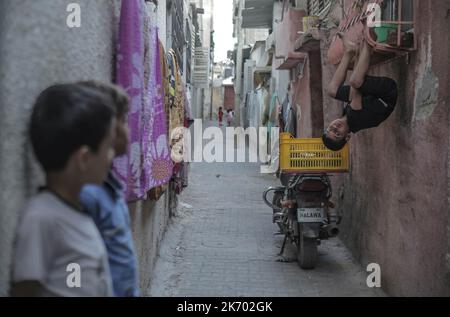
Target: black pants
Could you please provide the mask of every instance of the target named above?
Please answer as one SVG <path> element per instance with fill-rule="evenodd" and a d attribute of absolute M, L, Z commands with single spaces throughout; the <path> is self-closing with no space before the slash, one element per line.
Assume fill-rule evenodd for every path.
<path fill-rule="evenodd" d="M 398 91 L 396 82 L 392 79 L 387 77 L 380 77 L 370 76 L 366 75 L 363 85 L 358 89 L 364 97 L 369 96 L 382 99 L 386 103 L 392 107 L 395 107 L 396 103 L 397 103 Z"/>
<path fill-rule="evenodd" d="M 364 99 L 369 97 L 371 99 L 376 99 L 380 98 L 384 102 L 392 108 L 397 104 L 398 91 L 396 82 L 392 79 L 387 77 L 378 77 L 366 75 L 363 85 L 357 90 L 361 93 Z M 338 90 L 335 99 L 340 100 L 346 102 L 350 102 L 350 86 L 346 85 L 342 85 Z"/>

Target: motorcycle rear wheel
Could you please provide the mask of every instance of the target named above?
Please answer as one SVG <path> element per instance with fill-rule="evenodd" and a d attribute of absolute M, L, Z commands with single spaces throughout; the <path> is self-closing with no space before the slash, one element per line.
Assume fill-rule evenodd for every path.
<path fill-rule="evenodd" d="M 299 243 L 297 245 L 297 261 L 300 268 L 307 270 L 315 268 L 317 263 L 318 257 L 318 253 L 317 238 L 307 238 L 300 235 L 299 239 Z"/>

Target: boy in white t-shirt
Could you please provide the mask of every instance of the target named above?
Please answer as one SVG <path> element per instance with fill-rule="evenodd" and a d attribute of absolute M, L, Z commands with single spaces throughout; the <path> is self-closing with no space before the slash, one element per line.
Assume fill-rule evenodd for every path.
<path fill-rule="evenodd" d="M 30 135 L 35 155 L 46 173 L 46 187 L 30 201 L 22 215 L 17 234 L 12 274 L 11 296 L 88 296 L 103 297 L 112 295 L 112 289 L 107 256 L 103 241 L 90 215 L 83 211 L 79 199 L 82 186 L 88 183 L 101 184 L 105 179 L 114 156 L 115 124 L 115 115 L 111 98 L 97 90 L 76 84 L 55 85 L 42 92 L 35 103 L 30 125 Z"/>

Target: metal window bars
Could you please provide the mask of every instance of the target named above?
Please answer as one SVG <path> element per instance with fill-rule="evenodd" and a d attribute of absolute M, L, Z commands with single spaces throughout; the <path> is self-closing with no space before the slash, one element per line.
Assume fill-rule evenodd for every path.
<path fill-rule="evenodd" d="M 372 32 L 368 26 L 365 31 L 366 38 L 369 44 L 373 46 L 375 50 L 394 53 L 399 53 L 399 51 L 413 51 L 417 49 L 417 38 L 414 33 L 416 10 L 414 10 L 414 0 L 378 0 L 374 2 L 382 8 L 381 21 L 374 21 L 379 22 L 379 26 L 375 26 Z M 374 34 L 381 35 L 384 37 L 382 40 L 374 38 Z M 402 20 L 405 18 L 410 20 Z"/>

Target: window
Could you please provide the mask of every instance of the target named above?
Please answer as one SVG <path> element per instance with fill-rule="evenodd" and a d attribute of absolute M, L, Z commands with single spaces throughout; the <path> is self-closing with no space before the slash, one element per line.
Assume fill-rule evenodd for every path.
<path fill-rule="evenodd" d="M 381 3 L 382 15 L 382 20 L 387 21 L 394 21 L 400 19 L 398 14 L 399 10 L 399 0 L 386 0 Z M 406 21 L 413 21 L 413 4 L 411 0 L 402 0 L 401 3 L 401 20 Z M 413 26 L 404 24 L 402 26 L 402 30 L 406 31 Z"/>
<path fill-rule="evenodd" d="M 413 0 L 385 0 L 380 2 L 381 14 L 381 25 L 374 28 L 378 38 L 376 41 L 372 38 L 375 47 L 381 49 L 391 48 L 396 48 L 408 50 L 413 50 L 416 46 L 416 39 L 414 33 L 414 17 Z"/>

